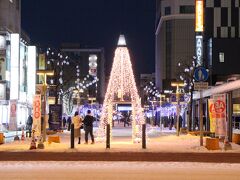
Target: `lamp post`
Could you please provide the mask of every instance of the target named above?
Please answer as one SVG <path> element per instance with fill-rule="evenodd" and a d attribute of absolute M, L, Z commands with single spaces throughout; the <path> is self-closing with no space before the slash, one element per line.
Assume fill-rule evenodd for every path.
<path fill-rule="evenodd" d="M 52 76 L 54 75 L 54 71 L 52 70 L 37 70 L 37 75 L 42 75 L 44 76 L 43 89 L 43 93 L 42 93 L 44 98 L 43 99 L 44 103 L 43 101 L 43 112 L 44 118 L 42 132 L 43 142 L 47 141 L 46 140 L 46 104 L 47 98 L 46 98 L 47 82 L 47 76 Z"/>
<path fill-rule="evenodd" d="M 179 107 L 180 109 L 179 104 L 180 106 L 179 95 L 179 87 L 183 87 L 184 85 L 184 83 L 182 82 L 173 82 L 172 81 L 171 86 L 176 87 L 176 93 L 177 107 L 176 109 L 177 113 L 177 133 L 176 131 L 177 135 L 178 137 L 179 135 L 179 116 L 180 112 Z"/>

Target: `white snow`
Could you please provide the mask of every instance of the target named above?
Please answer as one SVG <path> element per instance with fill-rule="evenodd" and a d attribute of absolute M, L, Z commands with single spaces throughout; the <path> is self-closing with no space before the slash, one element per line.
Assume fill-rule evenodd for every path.
<path fill-rule="evenodd" d="M 20 162 L 22 161 L 14 162 L 6 162 L 2 161 L 4 162 L 0 162 L 1 169 L 0 170 L 0 175 L 1 179 L 22 179 L 27 180 L 32 179 L 36 180 L 41 179 L 84 179 L 88 180 L 95 179 L 97 180 L 102 179 L 108 180 L 109 179 L 121 180 L 126 179 L 130 180 L 133 179 L 141 179 L 145 180 L 158 179 L 194 179 L 199 180 L 206 179 L 230 180 L 239 179 L 240 174 L 239 167 L 240 169 L 240 164 L 233 164 L 199 163 L 194 163 L 166 162 L 87 162 L 85 161 L 75 162 L 69 161 L 71 162 L 56 162 L 52 161 L 48 162 L 40 161 L 42 162 Z"/>
<path fill-rule="evenodd" d="M 175 130 L 162 129 L 162 130 L 158 127 L 150 127 L 149 132 L 148 130 L 147 149 L 143 151 L 150 152 L 211 152 L 224 152 L 223 147 L 223 143 L 220 143 L 221 150 L 210 151 L 205 148 L 205 146 L 200 147 L 200 137 L 187 134 L 181 134 L 180 136 L 176 136 Z M 81 140 L 82 144 L 78 145 L 77 142 L 77 138 L 75 141 L 75 149 L 70 149 L 70 131 L 64 131 L 63 133 L 59 133 L 56 135 L 60 135 L 61 143 L 54 143 L 48 144 L 48 142 L 45 142 L 45 149 L 41 150 L 37 149 L 32 151 L 40 151 L 63 152 L 70 152 L 74 151 L 89 152 L 102 152 L 106 151 L 105 146 L 106 148 L 106 143 L 99 143 L 84 145 L 84 132 L 82 132 L 82 138 Z M 117 126 L 113 128 L 113 137 L 111 141 L 111 149 L 107 151 L 116 152 L 116 151 L 123 152 L 138 152 L 142 151 L 142 147 L 141 143 L 132 143 L 131 134 L 132 130 L 131 127 Z M 18 141 L 4 144 L 0 145 L 0 151 L 29 151 L 31 139 L 28 139 L 24 141 Z M 232 150 L 228 150 L 227 152 L 236 152 L 240 153 L 240 145 L 232 143 Z M 97 129 L 94 129 L 95 135 Z M 204 138 L 204 144 L 205 142 L 205 136 Z"/>

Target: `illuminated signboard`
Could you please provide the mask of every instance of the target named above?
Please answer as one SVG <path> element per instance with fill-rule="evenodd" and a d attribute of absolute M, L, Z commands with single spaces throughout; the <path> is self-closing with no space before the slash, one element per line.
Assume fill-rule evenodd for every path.
<path fill-rule="evenodd" d="M 197 35 L 196 38 L 196 57 L 197 63 L 198 65 L 202 65 L 203 50 L 203 36 L 201 35 Z"/>
<path fill-rule="evenodd" d="M 195 25 L 195 31 L 198 32 L 203 32 L 203 14 L 204 16 L 203 10 L 204 6 L 203 8 L 203 0 L 196 0 L 195 20 L 196 20 Z"/>
<path fill-rule="evenodd" d="M 96 76 L 97 74 L 97 58 L 98 60 L 97 55 L 93 54 L 92 54 L 90 55 L 89 56 L 89 74 L 93 76 Z"/>
<path fill-rule="evenodd" d="M 35 94 L 35 85 L 34 85 L 36 82 L 36 47 L 34 46 L 28 46 L 28 58 L 27 56 L 28 60 L 27 67 L 30 67 L 28 68 L 27 69 L 27 93 L 28 91 L 27 98 L 29 103 L 32 103 L 33 99 L 33 95 Z"/>
<path fill-rule="evenodd" d="M 11 68 L 11 72 L 10 93 L 10 99 L 18 99 L 19 95 L 18 92 L 19 94 L 19 47 L 19 34 L 11 34 Z"/>

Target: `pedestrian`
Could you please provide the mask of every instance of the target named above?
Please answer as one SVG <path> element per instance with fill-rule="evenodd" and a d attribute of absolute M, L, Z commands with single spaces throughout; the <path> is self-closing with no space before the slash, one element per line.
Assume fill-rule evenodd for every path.
<path fill-rule="evenodd" d="M 26 128 L 28 136 L 29 137 L 31 137 L 31 133 L 32 129 L 33 119 L 31 115 L 30 114 L 27 120 L 26 127 Z"/>
<path fill-rule="evenodd" d="M 77 110 L 72 118 L 72 122 L 74 125 L 74 138 L 78 138 L 78 144 L 81 144 L 81 131 L 80 127 L 82 126 L 82 119 L 79 115 L 78 111 Z"/>
<path fill-rule="evenodd" d="M 63 123 L 63 128 L 65 128 L 66 124 L 66 118 L 64 116 L 62 121 Z"/>
<path fill-rule="evenodd" d="M 70 131 L 71 121 L 71 117 L 69 116 L 67 120 L 68 129 L 66 130 Z"/>
<path fill-rule="evenodd" d="M 85 144 L 88 144 L 88 134 L 90 134 L 92 142 L 91 144 L 94 144 L 94 139 L 93 130 L 93 126 L 94 118 L 91 114 L 91 110 L 89 110 L 88 109 L 87 114 L 84 119 L 83 121 L 84 125 L 85 135 Z"/>

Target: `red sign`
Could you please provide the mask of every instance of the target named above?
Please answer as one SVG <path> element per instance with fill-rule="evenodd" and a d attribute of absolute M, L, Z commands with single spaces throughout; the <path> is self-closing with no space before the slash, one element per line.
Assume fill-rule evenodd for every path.
<path fill-rule="evenodd" d="M 36 95 L 34 96 L 33 105 L 33 130 L 35 130 L 35 134 L 38 135 L 40 135 L 41 131 L 41 95 Z"/>
<path fill-rule="evenodd" d="M 216 100 L 213 105 L 212 103 L 210 106 L 210 112 L 213 113 L 219 114 L 224 112 L 225 110 L 225 106 L 226 108 L 225 102 L 221 100 Z"/>

